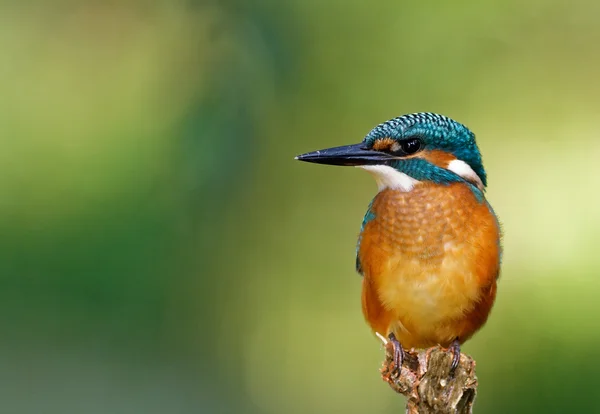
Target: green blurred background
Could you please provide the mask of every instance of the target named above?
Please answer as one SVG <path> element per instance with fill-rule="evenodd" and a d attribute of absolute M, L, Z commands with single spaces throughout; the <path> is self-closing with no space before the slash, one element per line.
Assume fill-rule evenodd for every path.
<path fill-rule="evenodd" d="M 477 359 L 480 384 L 476 412 L 600 412 L 598 399 L 600 258 L 596 251 L 600 224 L 598 187 L 600 148 L 597 123 L 600 106 L 599 3 L 584 1 L 460 1 L 456 2 L 360 1 L 60 1 L 0 2 L 0 328 L 0 413 L 403 413 L 403 401 L 378 377 L 383 350 L 363 321 L 360 308 L 360 279 L 354 272 L 355 243 L 362 216 L 376 189 L 371 177 L 357 170 L 295 163 L 295 154 L 325 147 L 358 142 L 377 123 L 408 112 L 433 111 L 453 117 L 476 131 L 489 175 L 488 198 L 500 216 L 505 230 L 505 254 L 497 304 L 486 327 L 463 348 Z"/>

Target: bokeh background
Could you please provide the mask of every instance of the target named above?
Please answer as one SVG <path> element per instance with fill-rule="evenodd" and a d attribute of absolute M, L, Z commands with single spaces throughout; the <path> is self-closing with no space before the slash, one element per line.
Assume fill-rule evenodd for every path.
<path fill-rule="evenodd" d="M 489 176 L 488 197 L 503 221 L 505 253 L 497 304 L 486 327 L 463 348 L 477 359 L 480 384 L 476 412 L 600 412 L 598 398 L 600 283 L 598 182 L 600 175 L 598 128 L 600 51 L 599 3 L 587 1 L 329 1 L 56 1 L 4 2 L 0 3 L 0 413 L 269 413 L 399 413 L 405 404 L 378 376 L 383 350 L 363 321 L 360 309 L 360 277 L 354 273 L 355 242 L 364 211 L 377 188 L 369 175 L 356 170 L 304 164 L 292 160 L 297 153 L 359 141 L 377 123 L 408 112 L 433 111 L 453 117 L 476 131 Z"/>

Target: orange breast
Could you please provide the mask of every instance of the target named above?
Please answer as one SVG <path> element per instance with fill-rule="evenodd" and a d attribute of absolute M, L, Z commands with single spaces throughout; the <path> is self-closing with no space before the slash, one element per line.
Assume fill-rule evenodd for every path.
<path fill-rule="evenodd" d="M 358 255 L 364 275 L 362 301 L 364 315 L 374 331 L 387 335 L 392 331 L 405 347 L 421 348 L 440 344 L 446 347 L 457 337 L 462 343 L 484 324 L 494 301 L 496 289 L 496 280 L 499 273 L 500 233 L 496 218 L 484 200 L 478 200 L 469 187 L 461 183 L 446 185 L 421 183 L 408 192 L 387 189 L 377 195 L 370 208 L 374 218 L 364 225 Z"/>

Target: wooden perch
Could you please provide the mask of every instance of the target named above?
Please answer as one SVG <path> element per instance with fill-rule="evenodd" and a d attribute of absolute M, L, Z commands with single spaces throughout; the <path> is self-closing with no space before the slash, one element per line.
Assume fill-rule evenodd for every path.
<path fill-rule="evenodd" d="M 461 354 L 459 364 L 454 373 L 450 376 L 450 369 L 452 358 L 452 352 L 438 346 L 418 352 L 414 350 L 405 350 L 405 356 L 400 375 L 396 373 L 393 358 L 393 344 L 389 341 L 386 345 L 386 357 L 381 370 L 382 377 L 390 386 L 393 390 L 407 397 L 406 414 L 430 414 L 434 413 L 445 414 L 464 414 L 471 413 L 476 394 L 478 382 L 475 373 L 475 361 L 465 354 Z"/>

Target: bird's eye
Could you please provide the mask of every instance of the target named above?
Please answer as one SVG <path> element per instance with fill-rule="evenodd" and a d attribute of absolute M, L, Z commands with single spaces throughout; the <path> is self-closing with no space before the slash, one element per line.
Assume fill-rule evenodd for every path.
<path fill-rule="evenodd" d="M 416 138 L 412 138 L 410 139 L 402 140 L 396 143 L 392 148 L 392 152 L 396 155 L 410 155 L 415 153 L 421 149 L 422 143 L 420 139 Z"/>

